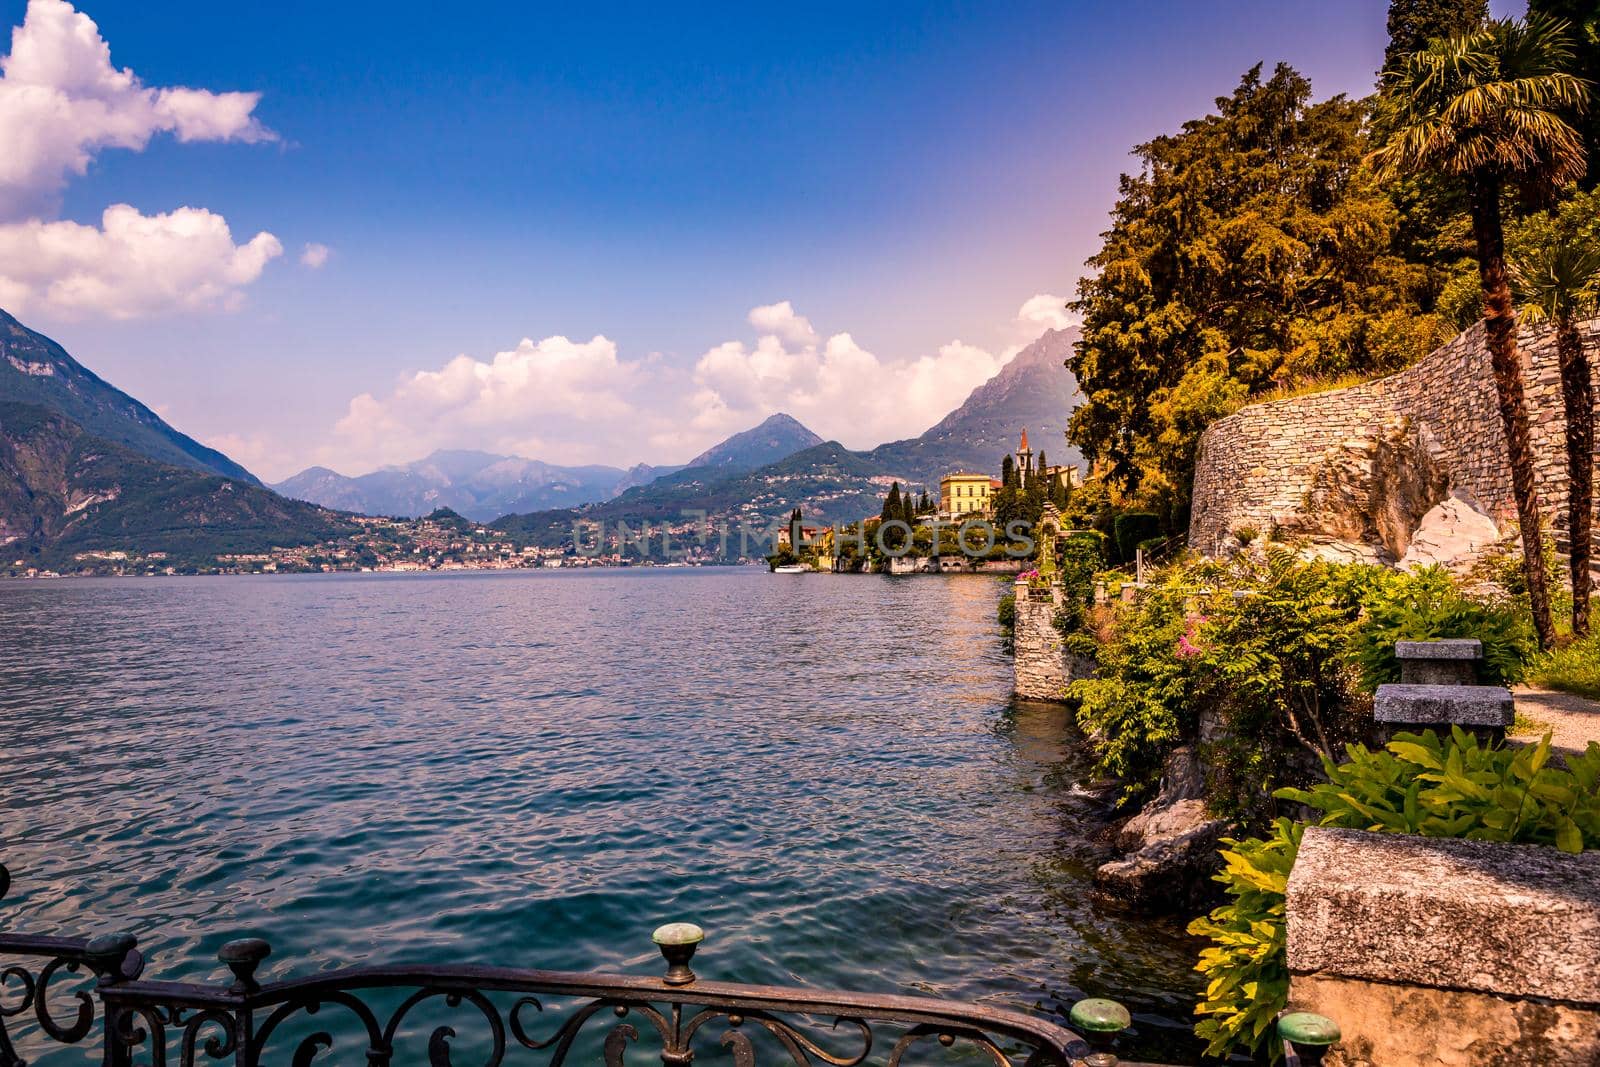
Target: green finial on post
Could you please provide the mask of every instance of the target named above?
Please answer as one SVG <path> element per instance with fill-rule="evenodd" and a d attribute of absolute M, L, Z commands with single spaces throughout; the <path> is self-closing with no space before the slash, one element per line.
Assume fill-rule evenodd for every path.
<path fill-rule="evenodd" d="M 662 980 L 667 985 L 688 985 L 696 980 L 696 976 L 688 965 L 698 946 L 704 939 L 704 931 L 696 924 L 685 922 L 674 922 L 658 927 L 651 936 L 669 966 Z"/>
<path fill-rule="evenodd" d="M 1285 1051 L 1293 1056 L 1291 1063 L 1297 1063 L 1305 1067 L 1314 1067 L 1322 1063 L 1323 1057 L 1328 1048 L 1339 1041 L 1341 1034 L 1339 1027 L 1333 1020 L 1319 1014 L 1301 1011 L 1286 1013 L 1280 1016 L 1277 1023 L 1277 1034 L 1289 1047 Z"/>
<path fill-rule="evenodd" d="M 1068 1016 L 1072 1027 L 1084 1035 L 1086 1041 L 1096 1051 L 1082 1060 L 1086 1067 L 1115 1067 L 1118 1061 L 1112 1047 L 1117 1035 L 1131 1026 L 1131 1013 L 1117 1001 L 1101 998 L 1091 998 L 1075 1002 Z"/>

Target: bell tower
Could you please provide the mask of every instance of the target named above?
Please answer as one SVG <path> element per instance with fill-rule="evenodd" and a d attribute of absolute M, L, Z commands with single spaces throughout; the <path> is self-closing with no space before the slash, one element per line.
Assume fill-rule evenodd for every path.
<path fill-rule="evenodd" d="M 1027 432 L 1025 428 L 1021 432 L 1020 444 L 1016 454 L 1019 484 L 1025 487 L 1032 472 L 1032 452 L 1028 442 Z"/>

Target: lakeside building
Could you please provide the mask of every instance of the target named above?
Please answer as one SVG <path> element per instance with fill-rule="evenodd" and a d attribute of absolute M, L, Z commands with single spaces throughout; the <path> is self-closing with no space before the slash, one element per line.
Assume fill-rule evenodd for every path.
<path fill-rule="evenodd" d="M 940 481 L 939 516 L 945 519 L 954 519 L 975 514 L 990 515 L 992 497 L 1002 486 L 1001 481 L 986 474 L 958 471 L 943 476 Z"/>

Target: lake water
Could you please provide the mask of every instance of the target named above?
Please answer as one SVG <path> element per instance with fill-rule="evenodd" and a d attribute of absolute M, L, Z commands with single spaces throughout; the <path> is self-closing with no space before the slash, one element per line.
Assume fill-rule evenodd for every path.
<path fill-rule="evenodd" d="M 649 932 L 664 920 L 692 919 L 708 931 L 695 970 L 716 979 L 944 995 L 1060 1014 L 1081 995 L 1115 995 L 1136 1010 L 1136 1051 L 1169 1058 L 1187 1054 L 1195 947 L 1177 923 L 1127 916 L 1094 901 L 1089 889 L 1104 812 L 1080 787 L 1084 762 L 1062 709 L 1009 702 L 1010 662 L 998 643 L 994 609 L 1002 585 L 987 577 L 778 576 L 733 569 L 0 582 L 0 859 L 15 876 L 0 925 L 40 933 L 138 932 L 153 977 L 199 979 L 216 973 L 216 947 L 247 932 L 272 940 L 274 977 L 356 962 L 479 961 L 540 968 L 660 970 Z"/>

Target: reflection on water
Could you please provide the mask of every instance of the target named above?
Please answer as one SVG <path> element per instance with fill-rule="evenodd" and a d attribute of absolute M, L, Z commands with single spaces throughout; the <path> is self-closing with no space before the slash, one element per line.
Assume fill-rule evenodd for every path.
<path fill-rule="evenodd" d="M 780 577 L 747 570 L 72 581 L 0 584 L 0 823 L 16 885 L 0 911 L 8 928 L 52 932 L 138 931 L 158 977 L 205 977 L 221 941 L 250 932 L 274 942 L 268 975 L 355 962 L 478 960 L 559 969 L 656 967 L 648 932 L 665 919 L 693 918 L 709 931 L 696 969 L 719 979 L 933 993 L 1058 1012 L 1083 993 L 1121 996 L 1135 1008 L 1145 1044 L 1169 1045 L 1188 1023 L 1193 948 L 1175 923 L 1130 919 L 1092 901 L 1089 891 L 1104 811 L 1077 786 L 1084 768 L 1065 712 L 1049 705 L 1008 705 L 1009 668 L 993 625 L 999 584 L 983 577 Z"/>

